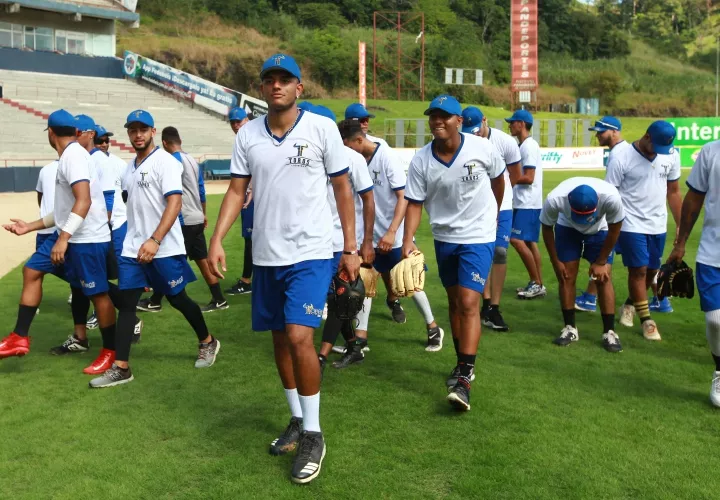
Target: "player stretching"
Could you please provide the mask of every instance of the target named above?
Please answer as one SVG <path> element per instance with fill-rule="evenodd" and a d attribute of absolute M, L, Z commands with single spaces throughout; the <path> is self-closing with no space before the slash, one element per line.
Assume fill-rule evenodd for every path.
<path fill-rule="evenodd" d="M 705 315 L 707 339 L 715 365 L 710 392 L 710 401 L 715 407 L 720 407 L 720 248 L 717 243 L 720 239 L 720 140 L 705 144 L 701 150 L 687 180 L 688 190 L 682 206 L 680 226 L 676 244 L 667 261 L 681 263 L 684 256 L 686 243 L 704 205 L 705 214 L 696 261 L 696 276 L 701 308 Z"/>
<path fill-rule="evenodd" d="M 187 259 L 195 261 L 212 295 L 211 302 L 201 308 L 202 312 L 207 313 L 230 308 L 224 297 L 217 277 L 210 272 L 207 257 L 207 246 L 204 231 L 207 225 L 205 187 L 201 169 L 195 159 L 182 150 L 182 143 L 178 130 L 174 127 L 165 127 L 161 134 L 163 148 L 181 163 L 183 169 L 182 182 L 182 208 L 179 216 Z M 156 290 L 151 297 L 139 301 L 137 308 L 142 311 L 153 312 L 158 312 L 162 310 L 161 302 L 164 295 L 161 291 Z"/>
<path fill-rule="evenodd" d="M 675 129 L 669 122 L 657 121 L 650 125 L 645 135 L 630 146 L 613 154 L 607 166 L 606 181 L 618 188 L 623 201 L 625 216 L 618 243 L 623 262 L 628 269 L 628 288 L 632 305 L 627 303 L 622 307 L 620 324 L 632 328 L 634 311 L 640 317 L 644 337 L 649 340 L 661 340 L 660 334 L 650 314 L 647 293 L 660 266 L 666 238 L 667 224 L 667 214 L 666 199 L 678 227 L 682 203 L 678 181 L 681 176 L 679 154 L 673 147 Z"/>
<path fill-rule="evenodd" d="M 502 202 L 505 185 L 503 174 L 505 165 L 496 150 L 487 139 L 459 133 L 462 122 L 460 103 L 452 96 L 442 95 L 435 98 L 425 112 L 429 117 L 429 125 L 434 139 L 414 156 L 409 167 L 406 197 L 408 201 L 402 250 L 403 256 L 408 256 L 415 248 L 413 239 L 421 220 L 423 204 L 427 212 L 434 240 L 439 275 L 448 297 L 450 320 L 457 360 L 457 364 L 447 381 L 449 392 L 447 399 L 451 405 L 460 410 L 470 410 L 470 384 L 474 377 L 474 365 L 481 332 L 480 299 L 489 274 L 494 252 L 497 214 Z"/>
<path fill-rule="evenodd" d="M 262 95 L 268 104 L 268 116 L 247 123 L 237 134 L 231 163 L 232 181 L 222 203 L 216 228 L 211 241 L 209 258 L 213 272 L 222 277 L 218 264 L 225 270 L 225 257 L 222 241 L 243 206 L 247 187 L 252 177 L 256 210 L 253 231 L 253 263 L 252 326 L 255 331 L 271 330 L 277 367 L 286 394 L 292 417 L 287 429 L 270 445 L 270 452 L 278 456 L 297 448 L 291 474 L 292 482 L 309 483 L 319 474 L 326 449 L 319 418 L 321 370 L 313 342 L 313 331 L 320 325 L 323 308 L 332 275 L 332 218 L 327 198 L 327 176 L 331 177 L 343 232 L 344 248 L 339 264 L 340 272 L 352 281 L 356 279 L 360 263 L 355 238 L 353 198 L 347 174 L 349 161 L 336 126 L 329 119 L 297 109 L 296 102 L 303 90 L 300 70 L 293 58 L 283 54 L 275 54 L 264 63 L 260 73 Z"/>
<path fill-rule="evenodd" d="M 122 184 L 123 191 L 127 191 L 127 232 L 118 266 L 119 273 L 117 306 L 119 310 L 114 363 L 110 369 L 90 382 L 90 388 L 105 388 L 127 383 L 134 379 L 128 363 L 138 301 L 145 288 L 150 286 L 166 295 L 171 305 L 182 313 L 195 332 L 199 343 L 199 350 L 195 368 L 204 368 L 213 365 L 220 347 L 219 341 L 209 334 L 200 307 L 188 297 L 185 287 L 196 278 L 187 261 L 180 224 L 178 218 L 182 204 L 182 167 L 172 155 L 154 145 L 154 119 L 147 111 L 135 110 L 128 116 L 125 126 L 137 155 L 128 165 Z"/>
<path fill-rule="evenodd" d="M 561 308 L 565 325 L 560 336 L 553 341 L 556 345 L 565 346 L 579 339 L 575 318 L 574 298 L 580 258 L 584 258 L 591 263 L 589 273 L 596 284 L 599 295 L 603 327 L 603 347 L 610 352 L 622 352 L 618 335 L 613 331 L 614 321 L 615 296 L 610 271 L 613 258 L 613 251 L 619 235 L 624 217 L 623 205 L 618 190 L 610 184 L 597 178 L 576 177 L 563 181 L 547 195 L 541 214 L 543 239 L 559 282 Z"/>
<path fill-rule="evenodd" d="M 630 147 L 630 144 L 623 139 L 621 134 L 622 126 L 620 120 L 612 116 L 604 116 L 599 120 L 595 121 L 594 126 L 587 130 L 596 132 L 596 136 L 599 146 L 610 149 L 608 161 L 614 153 L 626 147 Z M 597 307 L 597 290 L 595 280 L 589 279 L 586 291 L 577 296 L 575 300 L 575 309 L 580 311 L 595 312 Z M 610 276 L 612 264 L 608 263 L 609 270 Z"/>
<path fill-rule="evenodd" d="M 403 237 L 405 212 L 408 203 L 405 199 L 406 175 L 390 148 L 379 143 L 370 141 L 360 129 L 346 127 L 347 121 L 341 127 L 341 133 L 345 145 L 362 155 L 365 159 L 374 184 L 375 216 L 373 243 L 376 249 L 374 268 L 381 274 L 388 294 L 386 302 L 394 320 L 399 323 L 405 323 L 406 316 L 398 297 L 393 295 L 390 280 L 390 270 L 403 259 L 401 251 Z M 416 306 L 425 319 L 427 334 L 426 350 L 430 352 L 440 351 L 442 347 L 444 332 L 435 321 L 426 293 L 421 291 L 412 295 Z M 369 316 L 371 304 L 369 299 L 360 314 Z M 358 337 L 367 333 L 358 328 Z M 359 360 L 357 353 L 354 359 Z M 347 352 L 345 358 L 352 353 Z"/>
<path fill-rule="evenodd" d="M 76 140 L 78 136 L 74 117 L 63 109 L 50 114 L 48 121 L 48 137 L 50 143 L 60 155 L 57 172 L 55 192 L 54 213 L 31 223 L 17 221 L 6 229 L 19 235 L 57 225 L 57 231 L 47 239 L 23 267 L 23 287 L 15 330 L 0 343 L 0 357 L 23 356 L 29 352 L 29 329 L 42 297 L 42 281 L 45 274 L 52 273 L 70 282 L 75 298 L 86 294 L 92 300 L 98 315 L 103 343 L 103 348 L 97 360 L 83 371 L 90 374 L 94 373 L 99 360 L 104 359 L 105 352 L 114 351 L 115 327 L 115 312 L 108 293 L 107 263 L 111 237 L 101 188 L 97 173 L 89 154 Z M 85 317 L 80 322 L 84 331 Z"/>
<path fill-rule="evenodd" d="M 533 118 L 530 112 L 523 110 L 517 110 L 511 117 L 506 119 L 509 124 L 511 135 L 517 138 L 520 146 L 522 169 L 522 174 L 516 181 L 513 191 L 513 214 L 511 243 L 521 258 L 528 272 L 530 280 L 526 287 L 517 289 L 517 297 L 523 299 L 531 299 L 546 295 L 547 291 L 542 281 L 541 264 L 541 258 L 537 243 L 539 239 L 540 229 L 540 223 L 539 218 L 542 206 L 543 194 L 542 190 L 543 176 L 542 163 L 539 144 L 530 135 L 533 124 Z"/>
<path fill-rule="evenodd" d="M 228 295 L 237 295 L 251 293 L 252 289 L 251 281 L 253 264 L 252 261 L 252 233 L 254 209 L 254 204 L 252 198 L 252 187 L 249 185 L 246 195 L 244 204 L 241 213 L 241 229 L 244 242 L 244 259 L 242 275 L 235 284 L 225 291 Z M 237 107 L 230 111 L 228 117 L 234 134 L 237 134 L 241 127 L 248 123 L 247 113 L 241 108 Z"/>
<path fill-rule="evenodd" d="M 509 329 L 502 316 L 499 307 L 507 271 L 507 250 L 509 245 L 512 223 L 513 186 L 522 175 L 521 156 L 517 141 L 505 132 L 488 126 L 487 119 L 479 108 L 470 106 L 463 110 L 463 133 L 473 134 L 488 139 L 495 147 L 506 165 L 506 171 L 504 175 L 505 187 L 502 204 L 499 211 L 492 268 L 490 278 L 484 289 L 481 316 L 484 325 L 497 331 L 508 331 Z"/>

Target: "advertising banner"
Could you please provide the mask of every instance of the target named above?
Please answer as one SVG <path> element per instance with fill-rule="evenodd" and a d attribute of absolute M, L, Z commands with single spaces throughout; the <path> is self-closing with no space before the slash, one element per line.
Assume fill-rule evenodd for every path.
<path fill-rule="evenodd" d="M 513 91 L 534 91 L 538 86 L 538 9 L 537 0 L 511 0 L 511 15 L 510 19 L 511 39 L 511 87 Z"/>
<path fill-rule="evenodd" d="M 125 51 L 123 67 L 124 74 L 128 77 L 138 79 L 162 89 L 195 104 L 223 115 L 227 115 L 230 109 L 237 106 L 243 107 L 249 115 L 256 117 L 267 113 L 267 106 L 265 102 L 176 69 L 140 55 L 129 51 Z"/>
<path fill-rule="evenodd" d="M 675 146 L 701 146 L 709 142 L 720 140 L 720 118 L 668 118 L 666 121 L 670 122 L 676 129 L 677 133 L 674 143 Z"/>

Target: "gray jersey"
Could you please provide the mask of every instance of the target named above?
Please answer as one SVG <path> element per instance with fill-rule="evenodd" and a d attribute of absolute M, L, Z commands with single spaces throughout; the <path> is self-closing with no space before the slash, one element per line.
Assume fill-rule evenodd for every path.
<path fill-rule="evenodd" d="M 196 225 L 204 223 L 204 214 L 202 205 L 205 201 L 205 192 L 204 183 L 200 167 L 195 159 L 191 156 L 184 152 L 176 152 L 172 154 L 183 165 L 182 184 L 183 188 L 181 218 L 181 225 Z"/>

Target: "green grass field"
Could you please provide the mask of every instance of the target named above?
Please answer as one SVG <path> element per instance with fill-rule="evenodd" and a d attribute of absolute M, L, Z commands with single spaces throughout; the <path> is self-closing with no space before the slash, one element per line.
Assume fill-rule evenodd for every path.
<path fill-rule="evenodd" d="M 396 326 L 379 299 L 370 319 L 370 351 L 364 364 L 339 372 L 328 366 L 322 390 L 322 423 L 328 450 L 321 477 L 305 488 L 289 482 L 290 457 L 271 457 L 267 445 L 285 427 L 290 414 L 275 370 L 269 334 L 250 331 L 250 297 L 231 298 L 231 309 L 206 316 L 211 330 L 223 344 L 215 367 L 195 371 L 196 338 L 180 315 L 166 304 L 161 314 L 144 313 L 143 342 L 134 348 L 131 361 L 136 380 L 127 386 L 91 392 L 81 371 L 93 358 L 100 344 L 99 333 L 91 332 L 92 353 L 54 358 L 47 351 L 72 331 L 67 285 L 52 277 L 46 278 L 45 299 L 32 328 L 32 351 L 26 358 L 0 360 L 0 497 L 17 499 L 152 498 L 640 498 L 716 498 L 720 482 L 713 465 L 720 454 L 719 413 L 709 405 L 708 392 L 713 369 L 698 300 L 674 300 L 675 313 L 655 316 L 664 340 L 656 344 L 643 339 L 640 328 L 617 327 L 625 350 L 616 356 L 602 350 L 600 314 L 578 314 L 579 342 L 565 349 L 550 344 L 563 326 L 554 278 L 547 259 L 543 270 L 550 292 L 547 298 L 526 302 L 514 299 L 514 288 L 528 281 L 518 256 L 511 250 L 503 311 L 512 331 L 482 335 L 470 413 L 453 414 L 445 400 L 445 378 L 455 362 L 447 318 L 446 298 L 438 279 L 429 227 L 424 223 L 417 241 L 428 257 L 427 292 L 447 341 L 441 353 L 426 353 L 423 320 L 410 301 L 405 301 L 408 323 Z M 5 306 L 0 331 L 13 329 L 22 276 L 20 267 L 1 280 L 0 299 Z M 238 228 L 226 241 L 230 267 L 225 285 L 241 274 L 242 244 Z M 614 274 L 619 304 L 626 296 L 626 271 L 618 265 Z M 210 299 L 205 283 L 193 283 L 189 294 L 200 303 Z M 546 192 L 572 173 L 546 171 Z M 688 244 L 688 262 L 694 262 L 698 231 Z M 213 195 L 208 201 L 213 220 L 222 197 Z"/>

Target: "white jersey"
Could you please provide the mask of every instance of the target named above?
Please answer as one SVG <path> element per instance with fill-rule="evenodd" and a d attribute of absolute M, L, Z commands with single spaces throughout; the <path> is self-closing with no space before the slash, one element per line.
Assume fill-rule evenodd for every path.
<path fill-rule="evenodd" d="M 349 171 L 348 173 L 354 200 L 355 219 L 356 229 L 356 238 L 358 242 L 362 242 L 364 225 L 362 216 L 363 210 L 363 204 L 359 195 L 373 189 L 373 184 L 369 175 L 364 157 L 350 148 L 345 146 L 345 150 L 349 157 Z M 329 176 L 328 179 L 328 201 L 330 205 L 333 221 L 333 252 L 339 252 L 344 250 L 344 238 L 333 187 Z"/>
<path fill-rule="evenodd" d="M 137 258 L 138 252 L 143 243 L 150 239 L 159 224 L 167 205 L 166 197 L 176 194 L 182 194 L 182 165 L 171 155 L 161 148 L 155 148 L 138 166 L 135 159 L 131 160 L 128 165 L 122 183 L 123 190 L 128 191 L 127 212 L 127 233 L 123 244 L 122 257 Z M 184 241 L 179 219 L 176 218 L 170 230 L 162 241 L 155 258 L 185 255 Z"/>
<path fill-rule="evenodd" d="M 531 168 L 535 169 L 535 174 L 534 181 L 531 185 L 523 184 L 516 184 L 513 189 L 513 209 L 541 209 L 543 200 L 543 172 L 541 154 L 539 145 L 534 138 L 528 137 L 520 145 L 521 160 L 523 169 Z"/>
<path fill-rule="evenodd" d="M 111 217 L 110 221 L 113 229 L 121 227 L 127 221 L 127 210 L 122 198 L 122 179 L 125 173 L 127 165 L 124 162 L 121 166 L 101 150 L 96 148 L 91 152 L 91 156 L 94 162 L 100 178 L 103 191 L 104 194 L 111 192 L 113 193 L 113 204 Z"/>
<path fill-rule="evenodd" d="M 615 146 L 610 149 L 608 157 L 608 163 L 615 153 L 616 154 L 622 151 L 626 148 L 630 148 L 633 146 L 625 140 L 621 140 L 623 141 L 618 142 Z"/>
<path fill-rule="evenodd" d="M 372 142 L 379 143 L 387 147 L 390 147 L 386 141 L 384 139 L 370 135 L 371 134 L 366 134 L 366 136 L 365 136 L 368 140 Z"/>
<path fill-rule="evenodd" d="M 679 154 L 676 149 L 671 155 L 657 155 L 653 161 L 646 158 L 634 145 L 613 153 L 607 166 L 606 181 L 618 188 L 623 201 L 626 217 L 624 221 L 622 231 L 650 235 L 662 234 L 667 232 L 667 211 L 666 202 L 668 182 L 677 181 L 681 175 Z"/>
<path fill-rule="evenodd" d="M 540 223 L 549 226 L 559 225 L 572 228 L 586 235 L 592 235 L 608 229 L 608 224 L 620 223 L 624 218 L 624 211 L 621 197 L 617 189 L 607 182 L 601 179 L 589 177 L 573 177 L 562 182 L 547 195 L 540 217 Z M 596 212 L 597 220 L 592 224 L 578 224 L 571 219 L 571 209 L 568 196 L 571 191 L 580 185 L 587 185 L 594 189 L 598 196 L 598 203 Z"/>
<path fill-rule="evenodd" d="M 522 161 L 520 149 L 515 138 L 499 129 L 489 128 L 488 139 L 499 153 L 506 166 Z M 505 191 L 500 209 L 501 211 L 512 210 L 513 206 L 513 187 L 511 183 L 509 173 L 506 168 L 504 175 L 505 183 Z"/>
<path fill-rule="evenodd" d="M 40 204 L 40 217 L 43 217 L 54 211 L 55 185 L 57 176 L 58 160 L 54 161 L 43 167 L 39 174 L 36 189 L 37 192 L 42 194 L 42 198 Z M 52 234 L 56 232 L 55 226 L 37 231 L 38 234 Z"/>
<path fill-rule="evenodd" d="M 720 247 L 718 243 L 720 239 L 720 141 L 714 141 L 703 146 L 691 171 L 687 181 L 688 187 L 693 191 L 705 194 L 704 209 L 705 209 L 703 226 L 696 261 L 709 266 L 720 267 Z"/>
<path fill-rule="evenodd" d="M 296 125 L 283 137 L 274 137 L 267 124 L 267 117 L 250 121 L 237 132 L 231 163 L 231 175 L 235 177 L 252 177 L 255 209 L 252 238 L 253 264 L 260 266 L 284 266 L 308 260 L 332 258 L 333 223 L 327 192 L 327 176 L 341 175 L 348 171 L 350 161 L 336 125 L 325 117 L 300 110 Z"/>
<path fill-rule="evenodd" d="M 387 232 L 392 222 L 397 204 L 397 191 L 405 189 L 406 175 L 401 164 L 390 147 L 377 143 L 377 147 L 374 154 L 367 163 L 367 168 L 374 186 L 375 212 L 375 221 L 373 235 L 373 245 L 377 248 L 380 241 Z M 402 246 L 404 227 L 404 219 L 396 231 L 393 249 Z"/>
<path fill-rule="evenodd" d="M 104 198 L 99 177 L 89 153 L 77 141 L 68 145 L 59 159 L 55 188 L 54 215 L 58 231 L 62 230 L 71 212 L 76 200 L 71 187 L 78 182 L 89 181 L 91 204 L 88 212 L 82 224 L 69 240 L 70 243 L 100 243 L 110 241 L 110 232 Z"/>
<path fill-rule="evenodd" d="M 432 142 L 421 149 L 411 160 L 405 197 L 412 202 L 423 202 L 429 217 L 432 233 L 435 240 L 449 243 L 462 244 L 490 243 L 496 241 L 497 217 L 497 203 L 491 188 L 490 180 L 502 175 L 506 166 L 497 151 L 486 138 L 461 133 L 461 146 L 449 165 L 444 163 L 434 154 Z"/>

